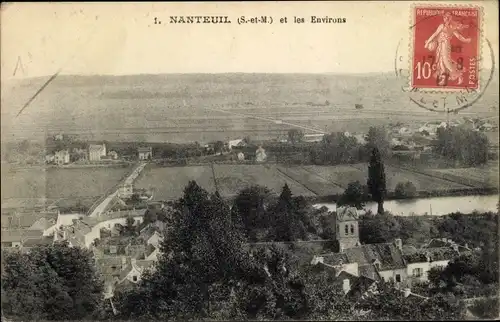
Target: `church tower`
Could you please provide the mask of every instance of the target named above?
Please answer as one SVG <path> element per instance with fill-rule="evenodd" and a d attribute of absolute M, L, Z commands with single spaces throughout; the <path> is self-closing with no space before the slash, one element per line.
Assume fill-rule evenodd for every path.
<path fill-rule="evenodd" d="M 355 247 L 360 246 L 359 237 L 358 215 L 356 207 L 338 207 L 335 215 L 334 220 L 336 235 L 336 240 L 339 253 L 346 249 Z"/>

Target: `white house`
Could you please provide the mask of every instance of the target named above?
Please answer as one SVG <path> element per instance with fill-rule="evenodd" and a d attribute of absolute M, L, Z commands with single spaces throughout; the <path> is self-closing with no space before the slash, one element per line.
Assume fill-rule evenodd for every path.
<path fill-rule="evenodd" d="M 258 162 L 262 162 L 266 161 L 267 157 L 267 156 L 264 149 L 260 146 L 259 147 L 256 151 L 256 161 Z"/>
<path fill-rule="evenodd" d="M 228 141 L 227 145 L 229 150 L 230 150 L 234 147 L 241 147 L 245 146 L 245 143 L 243 139 L 234 139 L 236 140 L 232 140 Z"/>
<path fill-rule="evenodd" d="M 103 157 L 106 156 L 106 148 L 105 144 L 99 145 L 95 145 L 91 144 L 88 149 L 89 155 L 89 161 L 100 161 L 102 156 Z"/>
<path fill-rule="evenodd" d="M 54 155 L 54 162 L 59 165 L 66 164 L 67 164 L 70 162 L 70 158 L 69 151 L 67 150 L 59 150 L 61 151 L 56 151 Z"/>
<path fill-rule="evenodd" d="M 436 267 L 445 268 L 448 264 L 450 260 L 459 255 L 454 249 L 447 247 L 440 248 L 434 248 L 419 250 L 411 254 L 403 255 L 407 264 L 407 273 L 409 278 L 413 281 L 423 282 L 428 281 L 428 273 L 431 269 Z"/>
<path fill-rule="evenodd" d="M 139 160 L 147 160 L 152 159 L 153 154 L 152 153 L 152 147 L 148 146 L 150 147 L 139 147 L 138 150 L 138 156 Z"/>

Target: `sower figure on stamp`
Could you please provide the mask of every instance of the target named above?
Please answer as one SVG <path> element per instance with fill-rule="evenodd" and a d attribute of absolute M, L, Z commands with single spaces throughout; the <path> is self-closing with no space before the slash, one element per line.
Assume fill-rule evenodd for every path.
<path fill-rule="evenodd" d="M 451 39 L 453 35 L 462 42 L 467 43 L 471 42 L 471 38 L 466 38 L 459 33 L 459 31 L 470 26 L 461 24 L 452 20 L 452 16 L 450 12 L 446 12 L 443 17 L 444 23 L 439 25 L 435 32 L 429 37 L 424 46 L 428 50 L 436 52 L 436 71 L 434 75 L 438 80 L 438 85 L 444 85 L 449 80 L 453 81 L 457 80 L 458 85 L 462 84 L 463 80 L 463 76 L 464 69 L 463 62 L 456 62 L 451 59 Z M 437 37 L 437 45 L 435 40 Z"/>

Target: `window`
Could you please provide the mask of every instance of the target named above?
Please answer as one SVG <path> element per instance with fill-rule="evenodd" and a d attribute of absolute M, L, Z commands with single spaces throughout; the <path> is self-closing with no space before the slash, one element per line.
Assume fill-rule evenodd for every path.
<path fill-rule="evenodd" d="M 421 277 L 422 275 L 422 268 L 414 268 L 412 272 L 414 277 Z"/>
<path fill-rule="evenodd" d="M 338 223 L 336 229 L 337 227 L 337 233 L 339 233 L 339 229 L 340 231 Z"/>
<path fill-rule="evenodd" d="M 401 282 L 401 275 L 400 274 L 396 274 L 396 282 L 399 282 L 397 283 Z"/>
<path fill-rule="evenodd" d="M 111 267 L 113 271 L 116 270 L 117 267 L 115 266 L 113 266 Z"/>
<path fill-rule="evenodd" d="M 351 234 L 354 234 L 354 226 L 351 224 L 350 226 Z"/>
<path fill-rule="evenodd" d="M 346 223 L 345 228 L 345 234 L 348 235 L 349 231 L 348 230 L 348 226 Z"/>
<path fill-rule="evenodd" d="M 135 274 L 133 277 L 133 281 L 136 282 L 137 282 L 137 277 Z"/>

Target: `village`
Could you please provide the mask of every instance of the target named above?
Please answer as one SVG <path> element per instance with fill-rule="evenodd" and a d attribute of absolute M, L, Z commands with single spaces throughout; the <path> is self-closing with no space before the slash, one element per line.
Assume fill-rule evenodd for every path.
<path fill-rule="evenodd" d="M 438 129 L 458 126 L 467 128 L 478 132 L 495 134 L 498 129 L 498 125 L 485 119 L 472 119 L 464 116 L 462 119 L 447 122 L 441 121 L 408 124 L 398 123 L 389 125 L 388 130 L 391 135 L 390 144 L 394 153 L 411 155 L 416 158 L 432 149 L 434 140 Z M 58 150 L 45 155 L 45 163 L 50 165 L 65 166 L 63 165 L 110 164 L 134 160 L 144 160 L 148 161 L 162 159 L 161 155 L 154 154 L 153 148 L 143 143 L 136 151 L 135 155 L 120 155 L 114 150 L 108 151 L 105 143 L 95 144 L 82 143 L 88 148 L 75 147 Z M 261 162 L 268 161 L 264 145 L 276 142 L 285 144 L 291 141 L 290 135 L 278 137 L 274 141 L 262 142 L 258 145 L 256 150 L 249 151 L 245 146 L 255 146 L 254 142 L 244 138 L 237 138 L 225 141 L 210 142 L 200 145 L 201 155 L 231 155 L 230 161 L 250 161 Z M 322 141 L 326 133 L 313 133 L 311 134 L 304 134 L 300 141 L 306 144 L 314 144 Z M 359 144 L 366 144 L 365 133 L 351 133 L 347 131 L 343 133 L 347 137 L 354 137 Z M 62 142 L 65 138 L 63 134 L 58 134 L 53 137 L 54 142 Z M 498 150 L 498 142 L 491 142 L 493 148 Z"/>

